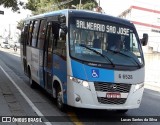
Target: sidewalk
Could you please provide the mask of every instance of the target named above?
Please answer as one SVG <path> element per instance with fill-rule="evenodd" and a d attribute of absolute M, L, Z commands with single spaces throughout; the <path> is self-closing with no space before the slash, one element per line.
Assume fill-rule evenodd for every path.
<path fill-rule="evenodd" d="M 8 49 L 4 48 L 0 48 L 0 50 L 8 53 L 13 55 L 21 57 L 20 56 L 20 49 L 18 48 L 16 52 L 15 52 L 13 48 Z"/>
<path fill-rule="evenodd" d="M 29 116 L 37 116 L 37 115 L 28 104 L 24 98 L 13 84 L 6 75 L 3 71 L 4 69 L 6 73 L 10 75 L 10 76 L 16 83 L 21 84 L 21 80 L 19 80 L 19 77 L 15 75 L 15 73 L 10 69 L 0 60 L 0 121 L 0 125 L 44 125 L 44 123 L 33 123 L 15 122 L 2 122 L 2 120 L 5 121 L 3 117 L 9 117 L 9 119 L 16 116 L 18 117 L 22 116 L 27 118 Z M 2 66 L 3 69 L 1 69 Z M 8 121 L 7 119 L 6 121 Z"/>
<path fill-rule="evenodd" d="M 1 118 L 0 116 L 0 121 L 2 121 L 2 117 L 7 116 L 26 116 L 26 114 L 24 110 L 23 109 L 23 108 L 20 103 L 17 99 L 15 95 L 15 92 L 12 90 L 15 89 L 11 82 L 1 69 L 0 67 L 0 114 Z M 6 122 L 7 123 L 0 123 L 0 125 L 17 125 L 17 123 L 12 123 L 14 122 L 10 123 Z M 23 125 L 30 125 L 30 123 L 26 123 Z M 19 123 L 18 125 L 20 125 Z"/>
<path fill-rule="evenodd" d="M 147 90 L 148 89 L 160 92 L 160 83 L 149 82 L 145 82 L 144 86 Z"/>

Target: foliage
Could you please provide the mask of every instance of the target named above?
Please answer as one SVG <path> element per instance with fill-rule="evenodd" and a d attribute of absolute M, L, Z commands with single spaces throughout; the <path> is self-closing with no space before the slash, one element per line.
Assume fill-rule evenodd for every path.
<path fill-rule="evenodd" d="M 20 8 L 21 5 L 24 9 L 28 9 L 31 10 L 33 14 L 38 14 L 51 11 L 56 10 L 62 9 L 66 9 L 71 8 L 72 5 L 76 6 L 78 10 L 79 7 L 82 9 L 86 9 L 91 10 L 98 5 L 96 1 L 97 0 L 81 0 L 81 7 L 80 7 L 79 2 L 80 4 L 80 0 L 74 0 L 70 2 L 68 2 L 69 1 L 71 0 L 28 0 L 28 3 L 24 3 L 20 0 L 1 0 L 0 3 L 0 5 L 2 5 L 6 8 L 10 8 L 15 12 L 19 12 Z M 63 4 L 61 3 L 67 2 L 66 1 L 69 3 Z"/>
<path fill-rule="evenodd" d="M 24 24 L 23 20 L 20 20 L 17 24 L 17 29 L 21 30 L 21 32 L 24 26 Z"/>
<path fill-rule="evenodd" d="M 17 0 L 1 0 L 0 3 L 0 5 L 2 5 L 6 8 L 11 8 L 13 12 L 19 12 L 20 7 L 18 6 L 22 6 L 25 4 L 21 1 Z"/>
<path fill-rule="evenodd" d="M 55 10 L 64 9 L 68 9 L 72 7 L 72 5 L 76 6 L 77 10 L 78 9 L 80 5 L 78 4 L 80 4 L 80 0 L 74 0 L 70 2 L 69 1 L 71 0 L 39 0 L 39 4 L 37 4 L 35 11 L 32 11 L 33 14 L 38 14 L 51 11 Z M 97 6 L 99 4 L 95 1 L 97 0 L 81 0 L 81 7 L 79 8 L 83 9 L 86 9 L 91 10 Z M 69 3 L 64 4 L 62 3 L 67 2 Z M 32 2 L 31 3 L 32 5 Z"/>

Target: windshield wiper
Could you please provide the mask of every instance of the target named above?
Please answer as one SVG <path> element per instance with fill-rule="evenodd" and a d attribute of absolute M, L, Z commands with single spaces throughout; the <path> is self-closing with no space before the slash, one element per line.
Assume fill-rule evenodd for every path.
<path fill-rule="evenodd" d="M 105 56 L 99 52 L 91 48 L 90 48 L 87 46 L 83 44 L 80 44 L 78 45 L 92 51 L 93 52 L 94 52 L 102 57 L 106 59 L 107 57 L 107 59 L 111 64 L 114 68 L 115 66 L 115 64 L 108 58 L 110 57 Z"/>
<path fill-rule="evenodd" d="M 141 67 L 141 66 L 137 60 L 130 56 L 123 53 L 119 51 L 117 51 L 110 49 L 106 49 L 109 51 L 123 55 L 130 58 L 134 60 L 135 63 L 136 61 L 136 65 L 137 64 L 140 69 Z"/>

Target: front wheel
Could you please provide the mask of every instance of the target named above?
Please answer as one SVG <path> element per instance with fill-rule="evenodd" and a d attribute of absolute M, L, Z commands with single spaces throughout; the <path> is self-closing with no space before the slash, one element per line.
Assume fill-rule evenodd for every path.
<path fill-rule="evenodd" d="M 57 106 L 61 111 L 65 111 L 65 105 L 62 100 L 63 96 L 62 95 L 62 89 L 61 91 L 60 86 L 57 90 L 57 95 L 56 93 L 57 97 L 56 98 Z"/>
<path fill-rule="evenodd" d="M 36 83 L 32 80 L 31 75 L 31 73 L 29 69 L 29 83 L 31 88 L 35 89 L 36 87 Z"/>

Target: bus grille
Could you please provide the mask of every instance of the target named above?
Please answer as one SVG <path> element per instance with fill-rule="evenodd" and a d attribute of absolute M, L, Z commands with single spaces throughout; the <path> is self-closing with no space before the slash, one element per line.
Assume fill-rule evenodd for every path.
<path fill-rule="evenodd" d="M 126 102 L 126 98 L 110 98 L 100 97 L 96 97 L 98 98 L 98 102 L 104 104 L 124 104 Z"/>
<path fill-rule="evenodd" d="M 111 84 L 113 83 L 106 83 L 96 82 L 94 83 L 95 89 L 96 91 L 107 92 L 118 92 L 125 93 L 129 93 L 131 86 L 131 84 L 117 83 Z"/>

